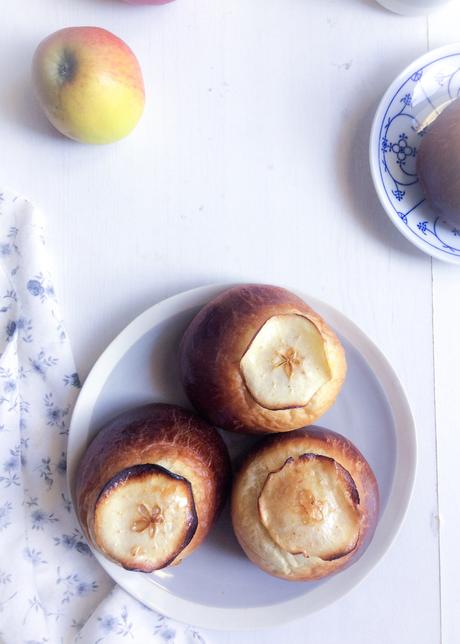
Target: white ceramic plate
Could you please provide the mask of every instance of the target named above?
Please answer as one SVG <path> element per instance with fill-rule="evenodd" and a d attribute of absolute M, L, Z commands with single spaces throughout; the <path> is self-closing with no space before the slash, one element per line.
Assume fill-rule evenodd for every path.
<path fill-rule="evenodd" d="M 315 299 L 298 293 L 336 329 L 346 349 L 349 370 L 345 385 L 334 407 L 321 420 L 321 425 L 346 435 L 358 446 L 370 463 L 377 477 L 381 495 L 381 516 L 373 541 L 361 558 L 347 570 L 321 582 L 295 583 L 270 577 L 249 562 L 234 539 L 227 507 L 205 543 L 179 566 L 148 574 L 126 571 L 94 552 L 99 562 L 116 582 L 144 604 L 172 618 L 203 628 L 229 630 L 268 627 L 309 614 L 335 601 L 360 582 L 379 560 L 391 544 L 403 519 L 409 501 L 415 473 L 416 451 L 414 424 L 405 395 L 392 368 L 377 348 L 356 326 L 337 311 Z M 106 421 L 125 410 L 154 400 L 188 405 L 178 380 L 177 349 L 183 331 L 198 310 L 227 286 L 204 287 L 177 295 L 153 306 L 137 318 L 113 341 L 94 366 L 81 391 L 71 421 L 68 451 L 68 479 L 73 500 L 76 467 L 88 443 Z M 254 438 L 224 433 L 232 455 L 240 452 L 253 442 Z"/>
<path fill-rule="evenodd" d="M 460 43 L 454 43 L 429 52 L 416 60 L 403 71 L 390 86 L 380 102 L 372 126 L 370 141 L 370 160 L 371 172 L 376 190 L 382 205 L 390 219 L 403 235 L 422 251 L 442 260 L 460 265 L 460 229 L 434 212 L 425 200 L 416 173 L 416 154 L 428 124 L 432 122 L 450 102 L 460 96 Z"/>

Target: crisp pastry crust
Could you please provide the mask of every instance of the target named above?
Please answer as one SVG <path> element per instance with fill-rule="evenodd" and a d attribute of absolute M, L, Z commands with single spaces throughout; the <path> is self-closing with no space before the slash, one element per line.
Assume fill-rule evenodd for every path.
<path fill-rule="evenodd" d="M 192 321 L 185 333 L 181 344 L 180 357 L 182 381 L 188 396 L 197 411 L 215 425 L 231 431 L 256 434 L 289 431 L 313 423 L 332 406 L 343 384 L 346 373 L 346 362 L 344 350 L 337 336 L 322 318 L 297 296 L 282 288 L 264 285 L 249 284 L 230 288 L 222 293 L 205 306 Z M 258 392 L 251 365 L 246 364 L 248 352 L 257 336 L 272 319 L 280 320 L 283 316 L 304 319 L 321 338 L 326 366 L 320 364 L 311 397 L 306 403 L 301 398 L 283 408 L 279 408 L 261 395 L 256 399 Z M 288 346 L 280 348 L 279 362 L 273 364 L 283 368 L 290 378 L 298 362 L 297 349 Z M 278 386 L 274 379 L 272 387 Z M 246 382 L 245 373 L 249 376 Z"/>
<path fill-rule="evenodd" d="M 235 477 L 232 494 L 231 509 L 233 526 L 237 539 L 251 561 L 270 574 L 284 579 L 301 581 L 316 580 L 343 569 L 358 558 L 368 544 L 375 530 L 379 508 L 379 497 L 377 481 L 368 463 L 356 447 L 343 436 L 321 428 L 304 428 L 285 434 L 278 434 L 261 440 L 247 456 Z"/>
<path fill-rule="evenodd" d="M 78 515 L 87 539 L 104 554 L 126 568 L 150 572 L 173 562 L 177 563 L 191 553 L 205 538 L 225 501 L 230 479 L 230 463 L 226 446 L 216 430 L 194 414 L 177 406 L 162 404 L 152 404 L 122 413 L 103 427 L 88 447 L 79 465 L 76 480 L 76 502 Z M 109 498 L 115 514 L 119 503 L 121 515 L 134 513 L 130 524 L 133 532 L 138 532 L 140 541 L 154 529 L 167 557 L 140 558 L 135 550 L 130 555 L 113 557 L 120 549 L 120 544 L 110 542 L 106 532 L 113 526 L 101 524 L 101 518 L 108 519 L 112 525 L 111 513 L 107 510 Z M 164 530 L 170 525 L 171 542 L 168 550 Z M 175 502 L 177 508 L 176 515 L 172 514 Z M 127 526 L 117 526 L 121 531 Z"/>

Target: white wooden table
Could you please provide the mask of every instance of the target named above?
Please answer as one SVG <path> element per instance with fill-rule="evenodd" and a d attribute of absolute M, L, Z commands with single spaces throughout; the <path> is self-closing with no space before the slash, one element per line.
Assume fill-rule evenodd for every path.
<path fill-rule="evenodd" d="M 407 390 L 417 422 L 419 462 L 415 491 L 406 522 L 395 544 L 369 577 L 343 600 L 313 616 L 268 633 L 216 635 L 216 642 L 248 642 L 437 644 L 454 644 L 460 641 L 459 480 L 458 476 L 459 424 L 454 412 L 459 396 L 460 270 L 433 260 L 411 247 L 389 223 L 375 197 L 368 170 L 367 149 L 370 123 L 379 98 L 393 77 L 409 62 L 427 50 L 459 38 L 460 6 L 430 18 L 400 18 L 381 9 L 373 0 L 181 0 L 160 8 L 134 8 L 113 0 L 2 0 L 0 58 L 0 183 L 25 194 L 44 207 L 64 314 L 83 377 L 110 339 L 136 315 L 159 299 L 190 287 L 219 281 L 254 280 L 290 285 L 320 297 L 348 315 L 379 345 L 397 370 Z M 35 46 L 45 35 L 63 26 L 88 24 L 106 27 L 127 40 L 142 61 L 148 93 L 147 111 L 135 134 L 120 144 L 101 148 L 81 146 L 55 135 L 39 112 L 30 92 L 29 65 Z"/>

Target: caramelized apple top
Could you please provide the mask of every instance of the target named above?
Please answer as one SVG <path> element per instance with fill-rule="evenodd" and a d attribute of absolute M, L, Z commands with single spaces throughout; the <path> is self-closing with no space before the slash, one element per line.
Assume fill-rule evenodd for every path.
<path fill-rule="evenodd" d="M 331 374 L 324 347 L 324 341 L 316 326 L 305 317 L 295 314 L 286 314 L 270 317 L 255 336 L 243 357 L 240 364 L 245 382 L 255 400 L 263 407 L 274 410 L 305 406 L 316 392 L 330 379 Z"/>
<path fill-rule="evenodd" d="M 196 531 L 198 522 L 191 484 L 185 478 L 176 475 L 164 468 L 154 464 L 143 464 L 128 468 L 119 473 L 106 484 L 98 497 L 95 510 L 94 531 L 95 540 L 102 552 L 128 569 L 151 571 L 162 568 L 171 563 L 188 544 Z"/>
<path fill-rule="evenodd" d="M 236 536 L 244 551 L 253 562 L 267 572 L 280 578 L 295 581 L 309 581 L 323 578 L 347 567 L 363 553 L 373 534 L 377 523 L 379 508 L 379 494 L 377 481 L 368 463 L 356 447 L 343 436 L 322 428 L 305 428 L 264 438 L 250 450 L 235 476 L 232 494 L 232 520 Z"/>
<path fill-rule="evenodd" d="M 267 477 L 258 500 L 258 507 L 261 520 L 271 537 L 280 548 L 292 554 L 302 554 L 308 557 L 317 557 L 327 561 L 337 559 L 349 553 L 355 548 L 359 538 L 361 517 L 359 506 L 359 497 L 354 481 L 348 472 L 332 458 L 311 453 L 307 453 L 294 458 L 290 456 L 279 470 L 270 473 Z"/>

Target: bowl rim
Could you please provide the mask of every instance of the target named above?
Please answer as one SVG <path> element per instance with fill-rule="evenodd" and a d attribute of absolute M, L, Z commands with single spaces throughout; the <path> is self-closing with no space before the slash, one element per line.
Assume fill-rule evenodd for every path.
<path fill-rule="evenodd" d="M 389 201 L 384 189 L 381 177 L 380 160 L 379 155 L 375 155 L 375 145 L 379 150 L 382 129 L 385 117 L 393 99 L 414 72 L 419 71 L 438 61 L 451 56 L 460 56 L 460 40 L 429 51 L 411 62 L 399 73 L 389 85 L 379 102 L 372 122 L 369 141 L 369 164 L 374 187 L 382 207 L 389 219 L 406 239 L 426 254 L 445 262 L 456 265 L 460 265 L 460 255 L 454 255 L 435 246 L 429 242 L 421 239 L 396 215 Z"/>

